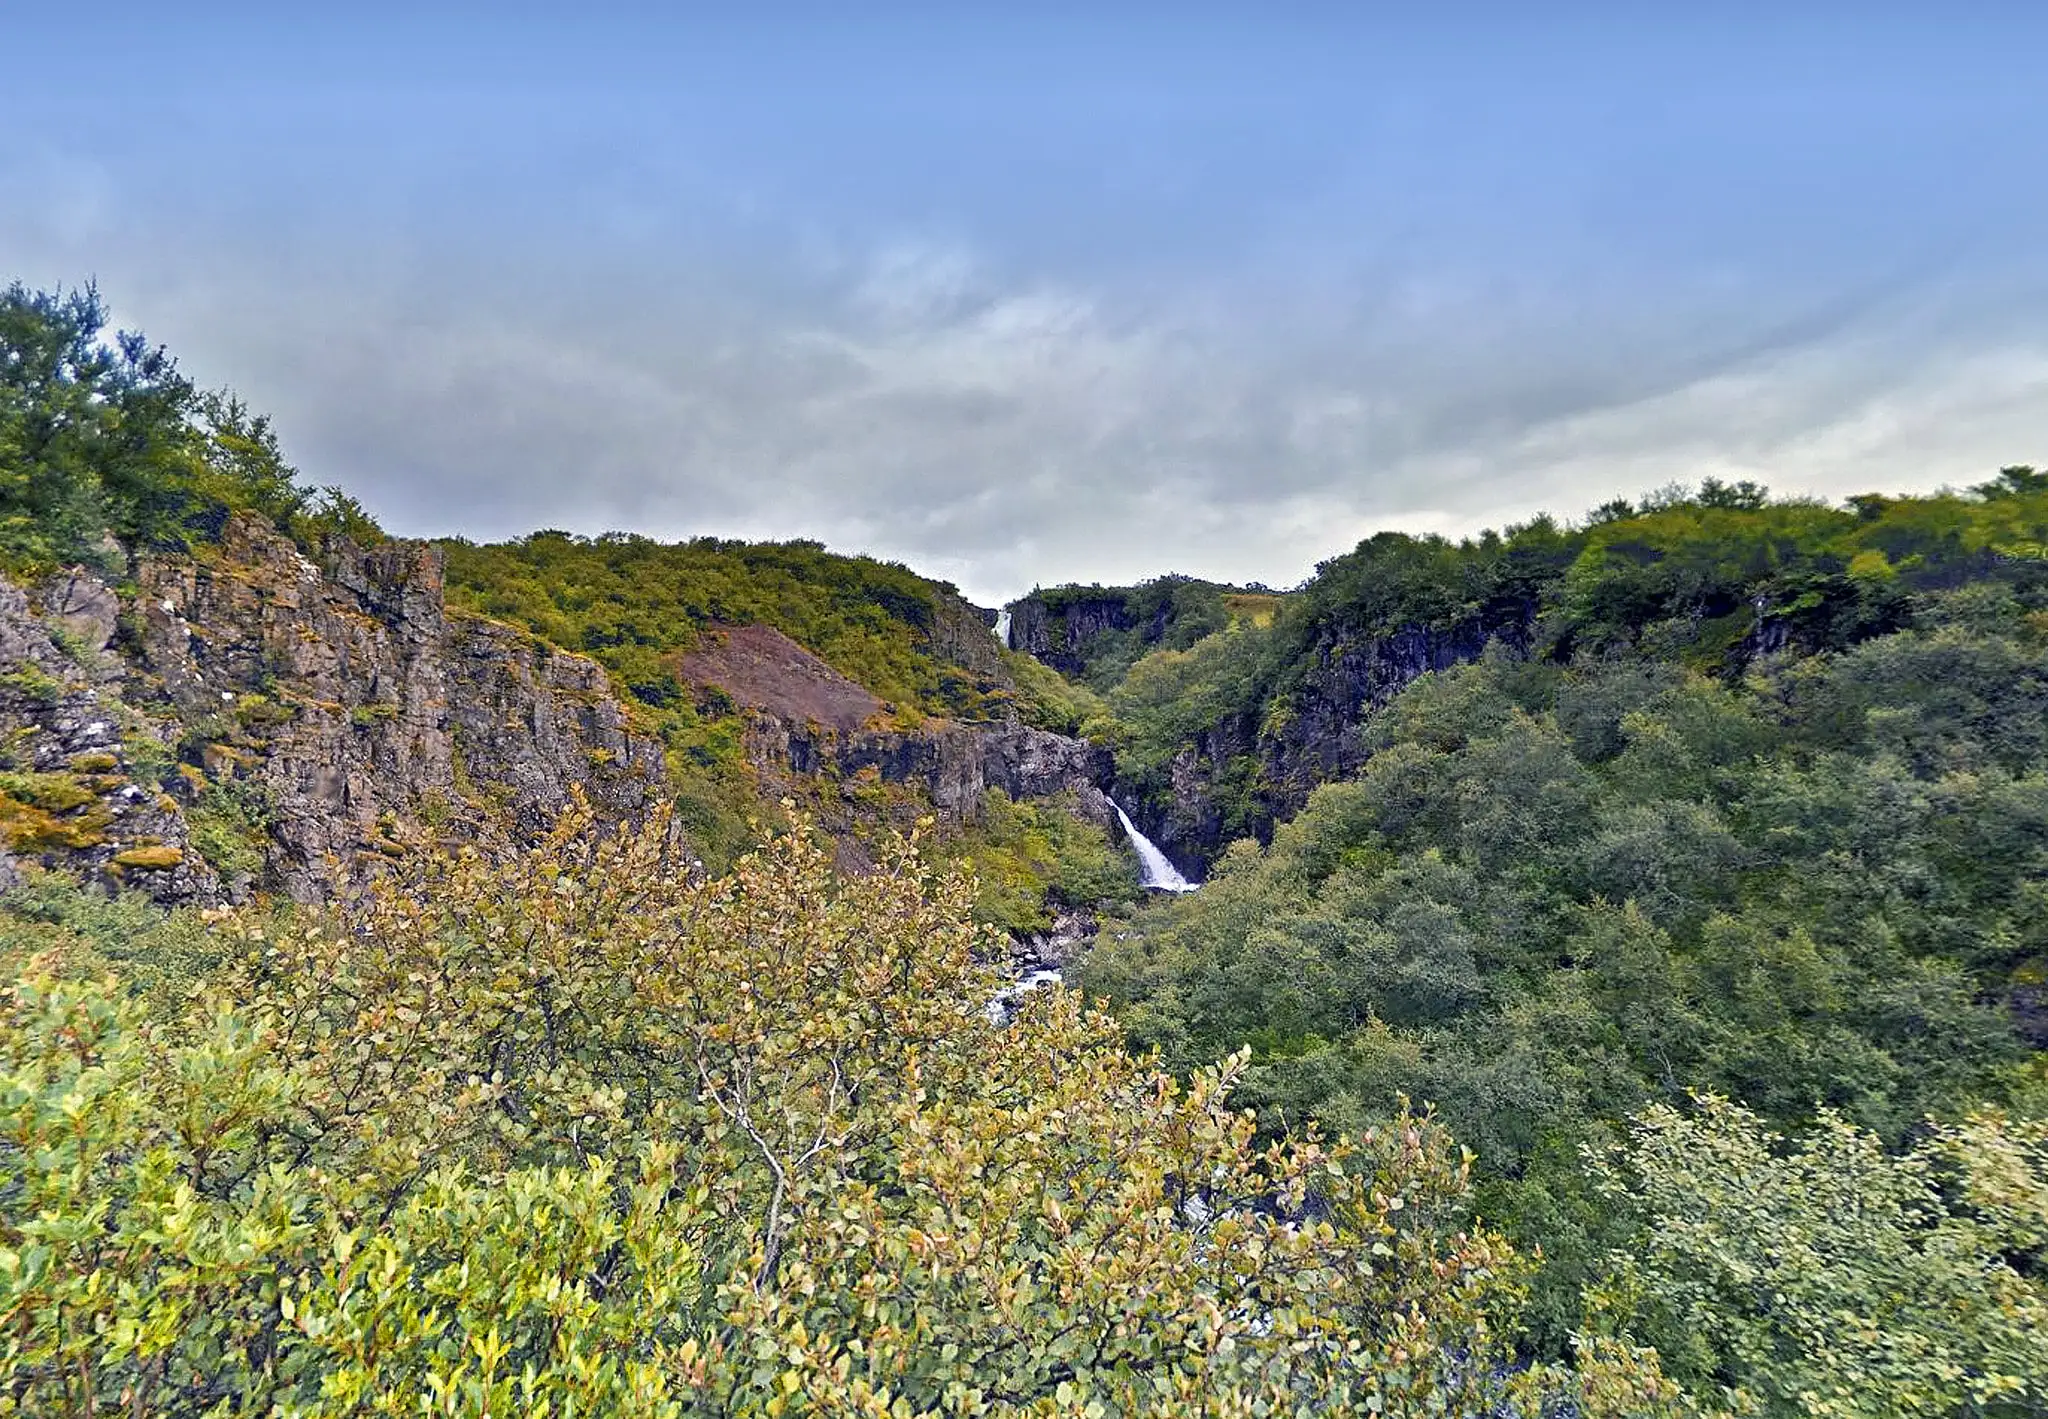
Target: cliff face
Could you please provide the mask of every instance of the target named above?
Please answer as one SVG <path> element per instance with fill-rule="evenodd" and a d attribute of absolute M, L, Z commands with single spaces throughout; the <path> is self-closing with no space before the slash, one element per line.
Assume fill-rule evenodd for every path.
<path fill-rule="evenodd" d="M 236 518 L 202 557 L 143 559 L 120 591 L 80 572 L 28 591 L 0 580 L 0 883 L 16 858 L 33 858 L 182 905 L 239 900 L 258 887 L 314 901 L 435 843 L 517 841 L 545 830 L 577 790 L 608 820 L 641 816 L 667 788 L 662 746 L 638 732 L 602 667 L 508 626 L 446 609 L 440 550 L 413 542 L 366 548 L 338 542 L 316 563 L 259 518 Z M 900 785 L 951 819 L 973 819 L 990 787 L 1020 798 L 1071 794 L 1085 812 L 1107 823 L 1108 753 L 1084 742 L 1017 726 L 965 726 L 937 720 L 912 730 L 867 723 L 880 702 L 778 633 L 757 626 L 733 632 L 706 679 L 730 681 L 753 710 L 747 752 L 765 789 L 798 776 Z M 1001 665 L 985 623 L 969 608 L 936 626 L 958 663 Z M 811 703 L 829 690 L 831 714 Z"/>
<path fill-rule="evenodd" d="M 978 817 L 984 793 L 996 788 L 1015 800 L 1073 795 L 1087 818 L 1107 827 L 1115 818 L 1101 786 L 1113 775 L 1113 758 L 1107 750 L 1086 741 L 1023 726 L 991 727 L 937 724 L 916 730 L 863 730 L 846 733 L 812 723 L 797 724 L 761 714 L 753 719 L 747 739 L 748 757 L 757 769 L 774 778 L 821 775 L 846 781 L 867 777 L 882 783 L 918 786 L 941 815 L 960 821 Z"/>
<path fill-rule="evenodd" d="M 235 519 L 205 558 L 143 560 L 127 595 L 76 575 L 28 596 L 10 585 L 0 600 L 0 720 L 12 733 L 19 803 L 40 794 L 58 830 L 9 830 L 10 850 L 144 888 L 163 901 L 210 903 L 270 884 L 299 899 L 316 899 L 438 836 L 465 840 L 534 831 L 549 822 L 579 786 L 607 817 L 642 810 L 664 781 L 660 746 L 630 734 L 626 716 L 599 667 L 494 624 L 445 612 L 439 552 L 415 543 L 368 549 L 338 544 L 320 567 L 259 519 Z M 96 801 L 52 809 L 84 792 Z"/>
<path fill-rule="evenodd" d="M 1443 627 L 1409 625 L 1376 635 L 1341 626 L 1326 627 L 1305 656 L 1301 678 L 1276 712 L 1231 714 L 1201 733 L 1169 764 L 1169 791 L 1163 800 L 1144 801 L 1135 791 L 1124 798 L 1141 827 L 1179 863 L 1210 862 L 1233 838 L 1247 834 L 1268 838 L 1273 825 L 1299 811 L 1316 785 L 1355 774 L 1370 753 L 1362 731 L 1365 720 L 1421 675 L 1477 660 L 1493 645 L 1518 658 L 1530 654 L 1536 607 L 1518 603 L 1490 607 L 1486 613 Z"/>
<path fill-rule="evenodd" d="M 753 625 L 710 630 L 698 649 L 682 658 L 681 668 L 692 683 L 719 688 L 749 713 L 744 745 L 748 763 L 771 793 L 794 787 L 803 779 L 913 786 L 938 815 L 960 822 L 978 817 L 985 792 L 997 788 L 1013 799 L 1071 796 L 1085 815 L 1106 826 L 1114 817 L 1100 787 L 1114 771 L 1112 755 L 1089 742 L 1015 724 L 962 724 L 934 718 L 913 729 L 892 724 L 880 700 L 772 627 Z M 998 665 L 992 637 L 978 618 L 964 622 L 973 634 L 963 651 L 983 651 Z"/>
<path fill-rule="evenodd" d="M 1090 647 L 1103 635 L 1134 629 L 1139 624 L 1124 595 L 1112 591 L 1099 596 L 1071 596 L 1064 599 L 1056 611 L 1039 595 L 1030 596 L 1012 604 L 1009 638 L 1012 648 L 1028 654 L 1065 675 L 1079 677 L 1086 669 Z"/>
<path fill-rule="evenodd" d="M 1300 807 L 1317 784 L 1355 773 L 1368 754 L 1359 734 L 1364 719 L 1424 674 L 1475 661 L 1495 642 L 1510 654 L 1523 658 L 1529 651 L 1536 609 L 1532 604 L 1507 606 L 1446 626 L 1406 625 L 1384 634 L 1361 635 L 1338 628 L 1327 629 L 1308 653 L 1305 676 L 1285 715 L 1275 717 L 1262 737 L 1261 750 L 1276 803 L 1290 813 Z"/>

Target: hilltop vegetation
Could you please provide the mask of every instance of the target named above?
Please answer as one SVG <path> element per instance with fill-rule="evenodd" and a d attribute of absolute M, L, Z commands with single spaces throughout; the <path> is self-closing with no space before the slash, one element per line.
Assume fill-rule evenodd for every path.
<path fill-rule="evenodd" d="M 337 488 L 313 494 L 282 459 L 270 422 L 227 392 L 202 391 L 180 373 L 169 352 L 128 331 L 105 340 L 106 311 L 95 289 L 34 293 L 16 281 L 0 293 L 0 569 L 34 574 L 77 563 L 119 573 L 123 548 L 186 549 L 216 534 L 230 512 L 256 511 L 304 540 L 339 531 L 363 541 L 381 535 L 359 505 Z"/>
<path fill-rule="evenodd" d="M 1012 630 L 1050 664 L 1002 651 L 951 587 L 817 546 L 541 534 L 498 546 L 445 543 L 449 589 L 489 665 L 519 667 L 478 732 L 528 748 L 543 721 L 599 720 L 673 801 L 598 828 L 583 798 L 528 852 L 376 826 L 369 886 L 337 903 L 171 913 L 0 858 L 0 1266 L 0 1415 L 980 1415 L 2048 1416 L 2048 564 L 2048 475 L 2014 466 L 1972 491 L 1823 505 L 1715 483 L 1466 540 L 1375 536 L 1284 595 L 1186 579 L 1034 593 Z M 192 624 L 160 601 L 162 637 L 189 650 L 199 721 L 145 734 L 90 652 L 11 602 L 37 649 L 6 677 L 8 756 L 62 720 L 116 737 L 3 767 L 9 835 L 111 830 L 107 794 L 187 824 L 195 852 L 262 859 L 267 807 L 243 775 L 282 726 L 319 714 L 358 791 L 393 771 L 448 710 L 442 679 L 413 698 L 349 683 L 391 627 L 350 599 L 327 620 L 264 619 L 301 601 L 238 575 L 231 551 L 265 517 L 332 564 L 383 535 L 343 493 L 308 494 L 259 416 L 194 388 L 137 336 L 103 344 L 97 295 L 30 295 L 0 298 L 0 569 L 25 584 L 72 563 L 144 585 L 158 564 L 219 577 L 243 629 Z M 1037 779 L 920 845 L 879 833 L 832 864 L 847 822 L 910 824 L 930 805 L 872 759 L 790 769 L 793 796 L 841 815 L 758 821 L 738 706 L 683 666 L 708 631 L 727 625 L 835 688 L 888 752 L 995 742 L 956 724 L 1025 718 L 1112 744 L 1120 793 L 1211 874 L 1201 893 L 1141 905 L 1129 854 Z M 991 1011 L 1011 933 L 1044 931 L 1056 906 L 1105 913 L 1083 983 Z M 332 704 L 297 697 L 264 636 L 313 647 Z M 434 556 L 418 546 L 349 557 L 413 570 L 432 588 Z M 180 854 L 155 838 L 115 856 L 147 873 Z M 233 657 L 263 689 L 219 699 Z M 568 700 L 524 696 L 556 662 Z M 265 528 L 291 575 L 326 583 Z"/>
<path fill-rule="evenodd" d="M 1347 728 L 1423 670 L 1447 668 L 1493 639 L 1540 661 L 1580 665 L 1622 657 L 1670 663 L 1719 677 L 1737 677 L 1758 655 L 1838 651 L 1910 623 L 1924 596 L 1967 583 L 1990 581 L 2030 598 L 2048 570 L 2048 474 L 2015 465 L 1974 490 L 1919 497 L 1859 496 L 1842 509 L 1807 500 L 1774 501 L 1752 484 L 1667 488 L 1636 503 L 1614 499 L 1576 527 L 1545 518 L 1459 542 L 1387 532 L 1321 564 L 1309 582 L 1278 601 L 1266 623 L 1239 618 L 1229 631 L 1141 657 L 1121 677 L 1100 685 L 1117 719 L 1125 777 L 1145 792 L 1163 792 L 1163 766 L 1183 751 L 1206 752 L 1201 737 L 1223 725 L 1230 759 L 1213 765 L 1218 778 L 1237 785 L 1234 820 L 1248 826 L 1294 808 L 1313 782 L 1361 761 L 1348 747 L 1304 739 L 1326 727 Z M 1310 772 L 1293 761 L 1312 749 Z M 1375 652 L 1397 663 L 1370 667 Z"/>
<path fill-rule="evenodd" d="M 679 707 L 690 694 L 677 674 L 676 655 L 693 647 L 706 625 L 770 624 L 900 710 L 987 716 L 989 689 L 948 659 L 947 625 L 973 616 L 951 587 L 929 582 L 899 565 L 830 554 L 817 542 L 749 543 L 708 538 L 670 545 L 626 533 L 587 538 L 546 530 L 504 545 L 447 542 L 449 585 L 459 604 L 524 627 L 554 644 L 597 657 L 640 702 L 657 711 Z"/>
<path fill-rule="evenodd" d="M 1583 1288 L 1628 1229 L 1586 1162 L 1630 1115 L 1708 1094 L 1735 1099 L 1776 1128 L 1807 1128 L 1823 1111 L 1893 1147 L 1987 1099 L 2039 1113 L 2048 1100 L 2048 675 L 2048 485 L 2021 467 L 1970 494 L 1860 501 L 1846 512 L 1718 490 L 1637 513 L 1617 507 L 1576 532 L 1546 523 L 1463 544 L 1377 537 L 1292 595 L 1271 632 L 1243 628 L 1138 662 L 1109 700 L 1125 717 L 1124 765 L 1139 776 L 1236 716 L 1257 713 L 1273 744 L 1318 688 L 1303 659 L 1366 656 L 1368 644 L 1479 625 L 1469 663 L 1429 670 L 1357 710 L 1354 771 L 1313 789 L 1301 813 L 1221 854 L 1201 895 L 1152 907 L 1095 952 L 1084 978 L 1140 1042 L 1183 1064 L 1249 1045 L 1244 1093 L 1270 1129 L 1362 1126 L 1410 1097 L 1429 1101 L 1478 1159 L 1483 1210 L 1546 1256 L 1533 1323 L 1551 1345 L 1582 1322 Z"/>

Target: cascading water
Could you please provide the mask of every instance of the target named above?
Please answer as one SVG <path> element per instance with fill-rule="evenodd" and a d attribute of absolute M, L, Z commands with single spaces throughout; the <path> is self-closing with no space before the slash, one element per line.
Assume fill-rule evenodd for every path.
<path fill-rule="evenodd" d="M 992 633 L 1005 649 L 1011 648 L 1010 643 L 1011 610 L 1007 606 L 999 609 Z"/>
<path fill-rule="evenodd" d="M 1188 882 L 1160 849 L 1139 830 L 1122 807 L 1111 800 L 1111 805 L 1139 858 L 1141 866 L 1141 885 L 1148 889 L 1179 893 L 1194 891 L 1198 885 Z"/>

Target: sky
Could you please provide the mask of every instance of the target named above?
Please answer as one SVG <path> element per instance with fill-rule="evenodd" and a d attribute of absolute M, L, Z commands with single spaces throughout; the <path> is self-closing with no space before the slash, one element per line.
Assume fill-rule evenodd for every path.
<path fill-rule="evenodd" d="M 344 486 L 394 533 L 500 539 L 539 528 L 819 540 L 950 580 L 985 605 L 1066 581 L 1121 583 L 1169 571 L 1287 586 L 1378 529 L 1462 534 L 1710 475 L 1827 497 L 1977 483 L 2008 462 L 2048 463 L 2048 7 L 2013 3 L 1353 4 L 966 3 L 562 6 L 101 4 L 5 7 L 11 57 L 0 90 L 0 277 L 44 288 L 96 280 L 118 323 L 168 345 L 188 374 L 267 411 L 307 481 Z"/>

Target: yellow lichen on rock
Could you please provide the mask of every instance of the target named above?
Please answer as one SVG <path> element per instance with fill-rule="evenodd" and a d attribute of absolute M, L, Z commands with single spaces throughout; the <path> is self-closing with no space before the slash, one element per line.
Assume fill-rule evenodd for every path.
<path fill-rule="evenodd" d="M 168 870 L 180 866 L 184 860 L 183 850 L 175 846 L 160 844 L 131 848 L 117 853 L 112 860 L 117 868 L 141 870 Z"/>

